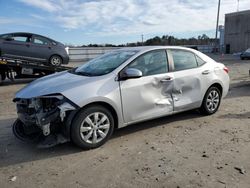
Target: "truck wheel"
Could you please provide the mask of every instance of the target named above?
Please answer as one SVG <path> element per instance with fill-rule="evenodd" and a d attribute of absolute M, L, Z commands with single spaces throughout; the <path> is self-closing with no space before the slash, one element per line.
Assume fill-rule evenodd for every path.
<path fill-rule="evenodd" d="M 50 64 L 53 66 L 57 67 L 61 66 L 62 62 L 62 58 L 61 57 L 57 55 L 52 55 L 54 56 L 51 56 L 50 60 Z"/>
<path fill-rule="evenodd" d="M 80 147 L 84 149 L 91 149 L 96 148 L 102 145 L 109 139 L 113 132 L 114 128 L 114 119 L 111 112 L 102 106 L 96 105 L 95 106 L 91 106 L 84 109 L 79 112 L 73 121 L 71 128 L 71 138 L 74 143 Z"/>
<path fill-rule="evenodd" d="M 204 97 L 202 105 L 200 108 L 200 110 L 203 114 L 207 115 L 211 115 L 215 113 L 218 109 L 220 105 L 221 99 L 221 94 L 220 90 L 216 87 L 210 87 L 207 91 Z"/>
<path fill-rule="evenodd" d="M 6 78 L 6 74 L 3 72 L 1 72 L 0 75 L 0 82 L 4 81 Z"/>

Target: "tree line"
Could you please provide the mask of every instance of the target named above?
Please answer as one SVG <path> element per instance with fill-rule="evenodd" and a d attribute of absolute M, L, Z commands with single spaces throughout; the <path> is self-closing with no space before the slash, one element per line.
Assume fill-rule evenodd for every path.
<path fill-rule="evenodd" d="M 138 42 L 123 44 L 118 45 L 110 44 L 94 44 L 82 45 L 82 47 L 128 47 L 143 46 L 162 45 L 180 45 L 184 46 L 191 45 L 213 45 L 217 43 L 218 43 L 218 38 L 217 40 L 213 38 L 209 38 L 206 34 L 201 34 L 203 35 L 199 35 L 196 39 L 195 37 L 187 38 L 177 38 L 173 36 L 169 35 L 163 35 L 162 37 L 156 36 L 147 40 L 143 42 Z"/>

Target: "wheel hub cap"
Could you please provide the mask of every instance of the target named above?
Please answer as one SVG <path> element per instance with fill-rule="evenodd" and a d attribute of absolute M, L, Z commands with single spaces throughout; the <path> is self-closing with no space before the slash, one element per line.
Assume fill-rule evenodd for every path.
<path fill-rule="evenodd" d="M 96 112 L 89 115 L 85 118 L 81 124 L 80 129 L 80 133 L 81 137 L 84 141 L 88 143 L 93 144 L 97 143 L 103 140 L 107 135 L 109 131 L 110 127 L 110 122 L 108 117 L 104 113 L 98 112 Z"/>
<path fill-rule="evenodd" d="M 208 95 L 206 102 L 207 109 L 211 112 L 217 109 L 217 108 L 219 104 L 220 99 L 219 94 L 216 90 L 212 90 Z"/>

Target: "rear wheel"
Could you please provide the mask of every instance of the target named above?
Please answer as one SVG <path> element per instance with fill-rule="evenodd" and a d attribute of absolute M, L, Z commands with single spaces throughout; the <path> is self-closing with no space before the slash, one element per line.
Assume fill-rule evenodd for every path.
<path fill-rule="evenodd" d="M 77 145 L 84 149 L 91 149 L 96 148 L 102 145 L 109 139 L 113 132 L 114 128 L 114 119 L 110 111 L 105 108 L 104 107 L 95 105 L 96 106 L 91 106 L 84 109 L 78 113 L 76 117 L 73 121 L 71 129 L 71 137 L 73 142 Z"/>
<path fill-rule="evenodd" d="M 218 109 L 220 105 L 221 99 L 221 94 L 220 90 L 216 87 L 210 87 L 207 91 L 204 97 L 202 105 L 200 108 L 200 110 L 203 114 L 208 115 L 214 114 Z"/>
<path fill-rule="evenodd" d="M 61 57 L 57 55 L 52 55 L 54 56 L 51 56 L 50 60 L 50 64 L 53 66 L 57 67 L 61 66 L 62 62 L 62 58 Z"/>

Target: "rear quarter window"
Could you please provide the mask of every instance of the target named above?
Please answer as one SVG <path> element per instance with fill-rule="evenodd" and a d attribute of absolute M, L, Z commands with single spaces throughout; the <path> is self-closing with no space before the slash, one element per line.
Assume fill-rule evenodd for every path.
<path fill-rule="evenodd" d="M 7 34 L 2 34 L 4 35 L 0 35 L 0 38 L 5 39 L 11 37 L 11 35 Z"/>
<path fill-rule="evenodd" d="M 200 57 L 196 55 L 196 58 L 198 66 L 201 66 L 206 63 L 205 61 L 200 58 Z"/>

